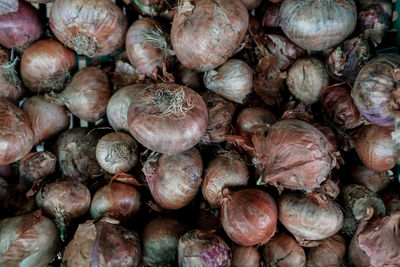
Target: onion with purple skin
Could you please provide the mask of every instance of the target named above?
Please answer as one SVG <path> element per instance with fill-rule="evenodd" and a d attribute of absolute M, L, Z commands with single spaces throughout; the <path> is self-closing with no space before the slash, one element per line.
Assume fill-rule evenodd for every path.
<path fill-rule="evenodd" d="M 346 251 L 346 242 L 344 238 L 339 235 L 335 235 L 331 237 L 323 240 L 319 242 L 318 246 L 310 248 L 307 254 L 307 260 L 306 267 L 334 267 L 341 266 L 341 264 L 344 259 Z"/>
<path fill-rule="evenodd" d="M 18 6 L 19 6 L 18 0 L 0 0 L 0 16 L 11 12 L 15 12 L 18 10 Z"/>
<path fill-rule="evenodd" d="M 253 246 L 248 247 L 242 246 L 234 246 L 232 250 L 232 257 L 231 266 L 234 267 L 240 267 L 244 266 L 249 267 L 259 267 L 261 262 L 261 259 L 259 251 L 258 252 L 257 247 Z"/>
<path fill-rule="evenodd" d="M 247 135 L 256 133 L 257 129 L 272 126 L 277 120 L 276 116 L 270 111 L 266 108 L 262 107 L 249 107 L 241 110 L 237 117 L 236 121 L 237 129 L 240 135 L 245 137 Z"/>
<path fill-rule="evenodd" d="M 16 69 L 17 61 L 18 63 L 18 58 L 13 59 L 12 58 L 10 62 L 10 57 L 9 52 L 0 48 L 0 97 L 5 98 L 11 102 L 15 103 L 23 97 L 26 92 L 22 85 L 19 75 Z"/>
<path fill-rule="evenodd" d="M 383 190 L 392 181 L 394 176 L 392 171 L 378 172 L 371 170 L 363 165 L 359 164 L 361 165 L 356 165 L 352 167 L 351 172 L 351 179 L 353 183 L 356 183 L 364 186 L 370 190 L 377 193 Z"/>
<path fill-rule="evenodd" d="M 19 166 L 19 176 L 20 182 L 26 189 L 30 189 L 33 183 L 38 180 L 50 175 L 54 173 L 56 167 L 57 159 L 53 153 L 46 151 L 40 152 L 33 152 L 27 155 L 20 161 Z"/>
<path fill-rule="evenodd" d="M 185 234 L 179 239 L 178 250 L 178 259 L 179 267 L 202 266 L 229 267 L 231 262 L 231 251 L 229 247 L 222 238 L 214 234 L 209 232 L 205 232 L 198 230 L 193 230 L 195 231 L 190 231 Z"/>
<path fill-rule="evenodd" d="M 280 4 L 269 3 L 265 3 L 261 8 L 259 12 L 259 14 L 261 26 L 269 28 L 275 28 L 279 27 L 279 14 Z"/>

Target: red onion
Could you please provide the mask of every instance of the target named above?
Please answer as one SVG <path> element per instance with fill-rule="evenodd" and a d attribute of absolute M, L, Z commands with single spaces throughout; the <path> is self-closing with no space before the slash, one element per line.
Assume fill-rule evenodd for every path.
<path fill-rule="evenodd" d="M 262 252 L 263 258 L 265 262 L 265 266 L 289 267 L 296 266 L 305 266 L 306 260 L 306 256 L 303 248 L 290 236 L 282 232 L 276 234 L 269 242 L 262 247 Z"/>
<path fill-rule="evenodd" d="M 47 151 L 40 152 L 33 152 L 27 155 L 20 161 L 19 166 L 19 175 L 20 181 L 25 188 L 29 189 L 35 181 L 36 181 L 54 173 L 55 171 L 57 159 L 54 154 Z"/>
<path fill-rule="evenodd" d="M 198 230 L 193 230 L 195 231 L 190 231 L 185 234 L 179 239 L 178 250 L 178 262 L 180 267 L 189 266 L 208 266 L 225 267 L 229 267 L 231 262 L 231 252 L 229 247 L 222 238 L 214 234 L 209 232 L 205 232 Z"/>
<path fill-rule="evenodd" d="M 147 81 L 145 75 L 138 72 L 129 62 L 129 60 L 126 52 L 127 51 L 123 52 L 119 58 L 115 63 L 115 68 L 113 72 L 111 74 L 111 80 L 114 86 L 114 88 L 119 89 L 133 84 L 150 82 L 151 78 L 147 78 Z"/>
<path fill-rule="evenodd" d="M 107 0 L 56 0 L 51 9 L 49 20 L 50 27 L 54 34 L 63 44 L 81 54 L 91 57 L 96 57 L 106 55 L 116 50 L 124 44 L 127 27 L 127 20 L 119 7 L 111 1 Z"/>
<path fill-rule="evenodd" d="M 333 201 L 328 198 L 321 199 L 321 196 L 313 197 L 298 193 L 286 193 L 279 198 L 279 220 L 295 237 L 302 245 L 306 245 L 307 241 L 320 240 L 331 236 L 337 233 L 342 228 L 343 222 L 343 214 L 339 206 Z"/>
<path fill-rule="evenodd" d="M 23 87 L 18 73 L 16 69 L 18 58 L 15 58 L 11 63 L 9 55 L 7 51 L 0 48 L 0 97 L 5 98 L 11 102 L 15 103 L 21 99 L 25 93 L 25 91 Z"/>
<path fill-rule="evenodd" d="M 22 56 L 20 69 L 23 82 L 30 91 L 34 93 L 40 93 L 47 92 L 51 90 L 58 91 L 62 90 L 69 81 L 71 76 L 71 72 L 76 68 L 76 58 L 74 52 L 65 47 L 59 42 L 52 40 L 40 40 L 27 48 Z"/>
<path fill-rule="evenodd" d="M 40 19 L 38 10 L 28 3 L 24 1 L 18 0 L 18 9 L 16 10 L 0 16 L 0 44 L 6 48 L 15 49 L 24 49 L 37 40 L 38 40 L 43 33 L 44 29 L 44 26 Z"/>
<path fill-rule="evenodd" d="M 328 0 L 324 1 L 316 0 L 307 1 L 289 0 L 284 0 L 281 5 L 279 15 L 280 25 L 286 36 L 301 47 L 313 51 L 321 51 L 332 47 L 340 43 L 350 35 L 355 28 L 357 21 L 357 12 L 355 4 L 353 0 Z"/>
<path fill-rule="evenodd" d="M 331 237 L 323 240 L 319 242 L 318 246 L 310 248 L 310 249 L 307 255 L 307 260 L 306 267 L 333 267 L 340 266 L 344 258 L 346 251 L 346 243 L 343 237 L 339 235 L 335 235 Z"/>
<path fill-rule="evenodd" d="M 0 16 L 11 12 L 16 12 L 17 10 L 19 5 L 18 0 L 0 0 Z"/>
<path fill-rule="evenodd" d="M 165 154 L 161 155 L 152 153 L 144 165 L 143 171 L 146 176 L 146 179 L 151 193 L 154 199 L 159 206 L 165 209 L 179 209 L 185 206 L 194 199 L 202 181 L 201 177 L 203 169 L 203 165 L 201 156 L 199 152 L 195 147 L 191 149 L 171 156 Z"/>
<path fill-rule="evenodd" d="M 232 250 L 232 259 L 231 266 L 234 267 L 240 267 L 244 266 L 249 267 L 259 267 L 261 259 L 260 254 L 255 246 L 248 247 L 242 246 L 234 246 Z"/>
<path fill-rule="evenodd" d="M 360 159 L 365 166 L 374 171 L 383 172 L 393 168 L 400 159 L 400 150 L 392 139 L 392 129 L 387 127 L 383 127 L 374 125 L 369 125 L 361 128 L 357 131 L 354 137 L 354 147 Z"/>
<path fill-rule="evenodd" d="M 146 89 L 137 94 L 135 98 L 130 105 L 128 113 L 128 123 L 130 132 L 137 141 L 147 148 L 162 153 L 172 154 L 181 152 L 190 149 L 200 141 L 203 136 L 207 126 L 208 118 L 206 106 L 201 96 L 189 88 L 172 83 L 150 84 Z"/>
<path fill-rule="evenodd" d="M 280 3 L 277 4 L 268 2 L 270 3 L 266 3 L 261 7 L 260 14 L 261 19 L 260 21 L 262 26 L 264 27 L 271 28 L 275 28 L 279 27 L 279 15 Z"/>
<path fill-rule="evenodd" d="M 195 90 L 199 90 L 203 87 L 202 80 L 202 79 L 199 73 L 194 70 L 186 68 L 181 64 L 179 64 L 177 68 L 177 72 L 175 73 L 176 81 L 179 85 L 180 84 L 184 85 Z"/>
<path fill-rule="evenodd" d="M 241 110 L 237 117 L 236 122 L 237 127 L 239 132 L 241 136 L 245 136 L 256 133 L 257 129 L 270 126 L 274 124 L 277 120 L 276 116 L 270 111 L 266 108 L 262 107 L 249 107 Z"/>
<path fill-rule="evenodd" d="M 0 265 L 5 266 L 47 266 L 51 260 L 55 257 L 61 247 L 61 243 L 59 239 L 57 229 L 54 223 L 49 219 L 43 216 L 42 215 L 40 210 L 39 210 L 32 213 L 22 216 L 7 218 L 0 221 L 0 240 L 3 240 L 0 244 Z"/>
<path fill-rule="evenodd" d="M 21 107 L 22 111 L 25 113 L 32 123 L 33 130 L 35 135 L 34 145 L 36 145 L 43 141 L 47 140 L 57 135 L 68 128 L 70 124 L 70 117 L 65 107 L 57 105 L 53 103 L 46 101 L 44 97 L 38 95 L 30 98 L 24 101 Z"/>
<path fill-rule="evenodd" d="M 314 124 L 315 127 L 324 134 L 324 135 L 328 140 L 331 145 L 331 146 L 334 151 L 337 151 L 339 141 L 335 134 L 335 133 L 331 127 L 321 124 Z"/>
<path fill-rule="evenodd" d="M 20 109 L 4 98 L 0 98 L 0 137 L 1 135 L 0 144 L 0 164 L 2 165 L 11 163 L 21 159 L 32 149 L 34 142 L 34 134 L 31 123 L 25 114 Z"/>
<path fill-rule="evenodd" d="M 277 206 L 274 200 L 269 194 L 257 189 L 245 189 L 235 192 L 225 192 L 221 208 L 221 223 L 228 236 L 237 244 L 245 246 L 249 246 L 266 243 L 275 233 L 278 216 L 278 211 Z"/>
<path fill-rule="evenodd" d="M 257 8 L 260 5 L 261 1 L 262 0 L 241 0 L 241 1 L 249 11 L 250 10 Z"/>
<path fill-rule="evenodd" d="M 248 25 L 249 14 L 244 5 L 239 1 L 221 0 L 217 1 L 205 0 L 201 0 L 194 3 L 190 0 L 185 0 L 180 2 L 172 24 L 171 35 L 172 45 L 179 61 L 186 67 L 190 69 L 195 69 L 199 71 L 207 71 L 215 68 L 222 64 L 237 51 L 245 37 Z"/>
<path fill-rule="evenodd" d="M 389 171 L 383 172 L 376 172 L 367 168 L 363 165 L 359 164 L 361 165 L 356 165 L 352 167 L 351 172 L 351 179 L 353 183 L 356 183 L 364 186 L 370 190 L 374 192 L 379 192 L 383 190 L 390 182 L 393 178 L 393 172 Z"/>

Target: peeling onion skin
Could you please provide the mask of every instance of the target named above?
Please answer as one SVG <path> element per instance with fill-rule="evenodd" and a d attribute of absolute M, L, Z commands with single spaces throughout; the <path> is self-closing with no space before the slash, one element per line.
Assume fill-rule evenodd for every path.
<path fill-rule="evenodd" d="M 30 189 L 33 183 L 38 180 L 54 173 L 55 171 L 57 160 L 56 156 L 50 152 L 46 151 L 40 152 L 32 152 L 27 155 L 20 161 L 19 166 L 19 172 L 20 184 L 24 185 L 25 189 Z"/>
<path fill-rule="evenodd" d="M 34 143 L 34 132 L 32 128 L 31 123 L 28 118 L 20 109 L 4 98 L 0 98 L 0 116 L 1 120 L 0 127 L 0 164 L 2 165 L 9 164 L 21 159 L 30 152 Z"/>
<path fill-rule="evenodd" d="M 137 141 L 147 148 L 158 152 L 172 155 L 178 153 L 185 151 L 195 146 L 202 138 L 206 130 L 208 122 L 208 114 L 206 106 L 201 96 L 188 87 L 172 83 L 150 84 L 146 89 L 137 94 L 130 106 L 128 112 L 128 123 L 130 132 Z"/>
<path fill-rule="evenodd" d="M 263 191 L 256 189 L 245 189 L 225 194 L 221 208 L 221 223 L 227 235 L 236 243 L 243 246 L 249 246 L 266 243 L 275 234 L 278 215 L 278 210 L 274 199 L 268 194 Z"/>
<path fill-rule="evenodd" d="M 28 267 L 47 266 L 61 248 L 61 244 L 56 226 L 51 220 L 43 216 L 39 210 L 26 215 L 8 218 L 4 219 L 0 221 L 0 266 L 24 266 Z"/>
<path fill-rule="evenodd" d="M 249 107 L 241 110 L 237 117 L 236 122 L 237 128 L 241 136 L 246 136 L 250 134 L 254 134 L 259 127 L 264 127 L 273 125 L 277 120 L 276 116 L 270 111 L 266 108 L 262 107 Z"/>
<path fill-rule="evenodd" d="M 8 13 L 17 11 L 19 4 L 18 0 L 0 0 L 0 16 Z"/>
<path fill-rule="evenodd" d="M 355 165 L 351 170 L 351 178 L 352 182 L 362 185 L 366 187 L 370 190 L 377 193 L 383 190 L 393 179 L 393 174 L 391 171 L 381 172 L 376 172 L 367 168 L 363 165 Z"/>
<path fill-rule="evenodd" d="M 369 125 L 361 128 L 357 131 L 354 137 L 354 147 L 361 161 L 365 166 L 374 171 L 379 172 L 383 172 L 389 170 L 395 166 L 400 159 L 400 149 L 396 145 L 392 139 L 392 129 L 387 127 L 383 127 L 375 125 Z"/>
<path fill-rule="evenodd" d="M 171 32 L 171 37 L 172 45 L 178 59 L 185 67 L 202 72 L 214 69 L 225 62 L 228 58 L 232 56 L 240 46 L 245 37 L 248 26 L 249 15 L 247 9 L 240 1 L 222 0 L 215 1 L 207 0 L 194 1 L 188 0 L 184 0 L 179 5 L 173 20 Z"/>
<path fill-rule="evenodd" d="M 34 94 L 48 92 L 52 90 L 57 92 L 63 90 L 66 84 L 68 83 L 71 76 L 71 72 L 76 68 L 76 58 L 73 51 L 65 47 L 58 41 L 47 39 L 49 40 L 41 40 L 28 47 L 24 52 L 21 59 L 20 70 L 22 80 L 25 86 Z"/>
<path fill-rule="evenodd" d="M 343 260 L 345 256 L 346 252 L 346 242 L 344 238 L 339 235 L 335 235 L 331 237 L 323 240 L 315 247 L 310 248 L 307 254 L 307 260 L 306 267 L 339 267 Z"/>
<path fill-rule="evenodd" d="M 262 247 L 262 252 L 263 258 L 265 262 L 265 266 L 287 267 L 298 266 L 305 266 L 306 260 L 306 256 L 303 248 L 290 236 L 282 232 L 275 235 L 269 242 Z"/>
<path fill-rule="evenodd" d="M 56 0 L 52 6 L 49 18 L 50 28 L 57 38 L 66 46 L 74 50 L 79 54 L 85 55 L 91 57 L 97 57 L 106 55 L 112 53 L 123 45 L 125 41 L 125 37 L 127 29 L 127 19 L 118 6 L 114 3 L 108 0 Z"/>
<path fill-rule="evenodd" d="M 231 266 L 234 267 L 240 267 L 244 266 L 249 267 L 259 267 L 261 262 L 261 259 L 259 251 L 258 252 L 257 247 L 253 246 L 248 247 L 242 246 L 234 246 L 232 250 L 232 259 Z"/>

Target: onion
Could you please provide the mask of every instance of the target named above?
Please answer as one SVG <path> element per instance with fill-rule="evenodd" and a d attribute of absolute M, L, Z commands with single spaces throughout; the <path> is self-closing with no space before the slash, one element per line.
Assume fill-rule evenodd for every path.
<path fill-rule="evenodd" d="M 9 186 L 6 180 L 1 177 L 0 178 L 0 212 L 4 213 L 2 211 L 8 208 L 8 202 L 10 197 Z M 0 224 L 1 226 L 1 221 Z M 1 230 L 0 232 L 1 233 Z M 0 235 L 1 237 L 1 234 Z"/>
<path fill-rule="evenodd" d="M 314 197 L 298 193 L 286 193 L 279 198 L 279 220 L 295 237 L 299 241 L 301 245 L 306 245 L 307 241 L 321 240 L 334 235 L 342 228 L 343 222 L 343 214 L 339 206 L 333 201 L 328 198 Z"/>
<path fill-rule="evenodd" d="M 335 133 L 331 127 L 321 124 L 316 123 L 314 125 L 318 130 L 324 134 L 324 135 L 328 140 L 333 150 L 336 151 L 338 147 L 338 143 L 339 141 L 335 134 Z"/>
<path fill-rule="evenodd" d="M 219 233 L 222 228 L 220 219 L 219 214 L 219 212 L 216 212 L 210 208 L 207 207 L 205 202 L 202 202 L 202 204 L 195 216 L 196 228 L 197 229 L 210 232 Z"/>
<path fill-rule="evenodd" d="M 387 214 L 392 214 L 398 211 L 400 211 L 400 197 L 398 194 L 391 192 L 389 192 L 382 195 L 382 200 L 384 201 Z"/>
<path fill-rule="evenodd" d="M 9 61 L 9 54 L 7 51 L 0 48 L 0 97 L 5 98 L 11 102 L 15 103 L 22 98 L 25 93 L 25 91 L 23 87 L 18 73 L 16 69 L 16 65 L 19 58 L 15 58 L 13 61 Z"/>
<path fill-rule="evenodd" d="M 287 82 L 288 88 L 293 95 L 302 102 L 308 105 L 318 102 L 322 95 L 324 89 L 328 86 L 329 82 L 329 77 L 324 65 L 322 61 L 316 58 L 305 58 L 297 61 L 290 69 L 288 73 Z"/>
<path fill-rule="evenodd" d="M 57 41 L 51 40 L 40 40 L 27 48 L 22 56 L 20 69 L 23 82 L 30 91 L 34 93 L 40 93 L 47 92 L 51 90 L 58 91 L 62 90 L 69 81 L 71 76 L 71 72 L 76 68 L 76 58 L 74 53 Z"/>
<path fill-rule="evenodd" d="M 210 91 L 205 91 L 202 95 L 208 111 L 208 123 L 205 135 L 202 141 L 204 143 L 221 143 L 226 141 L 225 136 L 232 133 L 232 127 L 231 123 L 235 112 L 235 105 L 214 93 Z"/>
<path fill-rule="evenodd" d="M 248 25 L 249 14 L 245 7 L 240 1 L 220 0 L 216 1 L 206 0 L 202 0 L 194 2 L 190 0 L 183 0 L 179 5 L 172 24 L 171 37 L 172 45 L 178 59 L 185 67 L 199 71 L 207 71 L 215 68 L 222 64 L 237 51 L 245 37 Z"/>
<path fill-rule="evenodd" d="M 163 217 L 157 217 L 148 223 L 143 230 L 143 259 L 146 265 L 151 266 L 173 266 L 177 262 L 178 246 L 179 239 L 186 231 L 186 227 L 178 221 L 174 219 Z"/>
<path fill-rule="evenodd" d="M 252 92 L 253 82 L 253 71 L 244 61 L 236 59 L 230 59 L 222 65 L 216 69 L 205 72 L 203 81 L 206 88 L 220 95 L 229 100 L 233 101 L 237 103 L 242 104 L 248 95 Z"/>
<path fill-rule="evenodd" d="M 47 151 L 43 151 L 41 152 L 34 152 L 30 153 L 23 158 L 19 164 L 19 176 L 21 184 L 27 189 L 30 189 L 34 182 L 45 177 L 50 175 L 54 173 L 55 171 L 57 159 L 54 154 Z"/>
<path fill-rule="evenodd" d="M 144 83 L 152 81 L 148 77 L 146 81 L 146 75 L 139 73 L 130 63 L 126 51 L 121 54 L 121 56 L 115 61 L 115 68 L 113 72 L 111 72 L 111 80 L 113 84 L 115 89 L 120 89 L 127 86 L 138 83 Z"/>
<path fill-rule="evenodd" d="M 268 127 L 274 124 L 277 120 L 276 116 L 270 111 L 266 108 L 262 107 L 249 107 L 241 110 L 237 117 L 236 122 L 237 127 L 239 132 L 241 136 L 245 136 L 256 133 L 258 128 Z"/>
<path fill-rule="evenodd" d="M 249 172 L 245 164 L 238 153 L 232 150 L 233 151 L 222 151 L 215 157 L 211 159 L 204 173 L 204 179 L 202 187 L 202 193 L 205 200 L 209 203 L 211 207 L 216 208 L 220 207 L 223 199 L 223 190 L 226 188 L 244 187 L 247 185 L 249 177 Z"/>
<path fill-rule="evenodd" d="M 179 64 L 176 69 L 178 70 L 175 74 L 176 79 L 178 84 L 181 84 L 186 86 L 195 90 L 199 90 L 202 89 L 203 85 L 202 83 L 202 79 L 199 73 L 194 70 L 186 68 L 186 67 L 181 64 Z"/>
<path fill-rule="evenodd" d="M 32 149 L 34 141 L 34 134 L 31 123 L 25 114 L 20 109 L 4 98 L 0 98 L 0 164 L 2 165 L 12 163 L 24 157 Z"/>
<path fill-rule="evenodd" d="M 265 262 L 265 266 L 289 267 L 296 266 L 305 266 L 306 260 L 304 249 L 290 236 L 282 232 L 275 235 L 269 242 L 262 247 L 262 254 Z"/>
<path fill-rule="evenodd" d="M 0 265 L 5 266 L 47 266 L 51 260 L 55 257 L 58 251 L 61 247 L 61 243 L 58 236 L 58 232 L 54 223 L 49 219 L 43 216 L 42 215 L 40 210 L 23 216 L 7 218 L 0 221 L 0 251 Z"/>
<path fill-rule="evenodd" d="M 307 260 L 306 267 L 333 267 L 340 266 L 344 258 L 346 251 L 346 243 L 343 237 L 339 235 L 335 235 L 331 237 L 323 240 L 315 247 L 310 248 L 307 254 Z"/>
<path fill-rule="evenodd" d="M 190 231 L 185 234 L 179 239 L 178 250 L 178 259 L 179 267 L 192 266 L 208 266 L 229 267 L 231 262 L 231 252 L 229 247 L 222 238 L 214 234 L 209 232 L 205 232 L 198 230 L 193 230 L 195 231 Z"/>
<path fill-rule="evenodd" d="M 393 168 L 400 159 L 400 149 L 396 145 L 392 139 L 392 129 L 387 127 L 383 127 L 374 125 L 369 125 L 361 128 L 357 131 L 354 137 L 354 147 L 360 159 L 365 166 L 374 171 L 383 172 Z"/>
<path fill-rule="evenodd" d="M 11 12 L 16 12 L 18 8 L 19 5 L 18 0 L 1 0 L 0 3 L 0 16 Z"/>
<path fill-rule="evenodd" d="M 295 190 L 312 190 L 318 187 L 326 178 L 336 163 L 336 159 L 332 153 L 330 144 L 326 137 L 315 127 L 301 120 L 290 119 L 277 122 L 268 130 L 268 135 L 258 134 L 252 136 L 252 140 L 256 155 L 253 160 L 262 172 L 262 176 L 260 177 L 259 184 L 269 183 L 281 190 L 282 187 Z"/>
<path fill-rule="evenodd" d="M 279 15 L 280 25 L 286 36 L 301 47 L 313 51 L 321 51 L 332 47 L 340 43 L 348 37 L 354 31 L 357 21 L 357 12 L 355 4 L 353 0 L 326 0 L 322 1 L 318 0 L 305 1 L 291 0 L 284 0 L 281 5 Z"/>
<path fill-rule="evenodd" d="M 257 8 L 260 5 L 261 1 L 262 0 L 241 0 L 241 1 L 249 11 L 250 10 Z"/>
<path fill-rule="evenodd" d="M 244 266 L 251 267 L 259 267 L 261 259 L 260 254 L 255 246 L 248 247 L 242 246 L 234 246 L 232 250 L 232 259 L 231 266 L 234 267 L 240 267 Z"/>
<path fill-rule="evenodd" d="M 377 193 L 383 190 L 390 182 L 393 178 L 393 174 L 391 171 L 381 172 L 376 172 L 367 168 L 363 165 L 359 164 L 361 165 L 356 165 L 352 167 L 351 172 L 351 179 L 353 183 L 356 183 L 364 186 L 370 190 Z"/>
<path fill-rule="evenodd" d="M 398 82 L 400 79 L 398 76 L 398 66 L 400 63 L 400 55 L 390 54 L 392 55 L 380 55 L 368 62 L 360 71 L 354 84 L 352 91 L 352 96 L 354 103 L 366 119 L 375 124 L 382 126 L 394 126 L 394 118 L 398 118 L 399 102 L 397 94 Z"/>
<path fill-rule="evenodd" d="M 225 189 L 224 196 L 221 207 L 221 223 L 228 236 L 237 244 L 245 246 L 249 246 L 266 243 L 275 233 L 278 215 L 277 205 L 274 200 L 269 194 L 257 189 L 244 189 L 236 192 L 226 193 L 229 189 Z"/>
<path fill-rule="evenodd" d="M 370 222 L 364 222 L 359 225 L 357 232 L 352 239 L 349 248 L 349 255 L 352 262 L 356 267 L 365 267 L 369 266 L 373 267 L 384 266 L 399 266 L 400 262 L 400 231 L 399 227 L 400 223 L 400 212 L 396 212 L 388 216 L 381 218 L 377 218 Z"/>
<path fill-rule="evenodd" d="M 96 132 L 86 128 L 73 128 L 62 133 L 58 138 L 55 145 L 56 149 L 56 154 L 61 171 L 64 177 L 71 180 L 76 180 L 82 182 L 86 181 L 88 178 L 92 178 L 101 175 L 103 172 L 96 159 L 95 150 L 100 135 Z"/>
<path fill-rule="evenodd" d="M 18 9 L 3 15 L 0 15 L 0 44 L 6 48 L 15 49 L 19 49 L 23 50 L 31 44 L 40 38 L 44 30 L 44 26 L 39 16 L 39 11 L 30 4 L 20 0 L 18 2 Z"/>
<path fill-rule="evenodd" d="M 44 97 L 38 95 L 30 98 L 24 101 L 21 108 L 24 113 L 25 113 L 32 123 L 33 130 L 35 135 L 34 145 L 36 145 L 43 141 L 47 140 L 57 135 L 68 128 L 70 124 L 70 118 L 68 113 L 65 107 L 57 105 L 53 103 L 46 101 Z"/>
<path fill-rule="evenodd" d="M 93 197 L 92 202 L 90 208 L 90 213 L 92 218 L 96 219 L 103 216 L 109 217 L 121 221 L 128 220 L 139 211 L 141 203 L 140 198 L 140 194 L 133 186 L 126 184 L 115 182 L 100 188 Z"/>
<path fill-rule="evenodd" d="M 123 45 L 127 28 L 127 20 L 119 7 L 111 1 L 107 0 L 56 0 L 52 6 L 49 18 L 49 23 L 52 31 L 61 42 L 68 47 L 74 50 L 79 54 L 85 55 L 91 57 L 97 57 L 109 54 L 113 52 Z"/>
<path fill-rule="evenodd" d="M 271 28 L 275 28 L 279 27 L 279 15 L 280 3 L 276 4 L 272 3 L 268 2 L 270 3 L 266 3 L 261 7 L 260 14 L 261 20 L 261 25 L 264 27 Z"/>
<path fill-rule="evenodd" d="M 195 147 L 191 149 L 174 155 L 161 155 L 152 153 L 145 163 L 143 170 L 151 193 L 154 199 L 159 206 L 165 209 L 179 209 L 185 206 L 194 199 L 202 181 L 201 177 L 203 169 L 203 164 L 201 156 L 199 152 Z"/>
<path fill-rule="evenodd" d="M 73 267 L 84 266 L 111 266 L 132 267 L 140 266 L 139 264 L 141 257 L 140 241 L 138 235 L 134 232 L 115 224 L 116 222 L 107 219 L 96 223 L 89 221 L 79 225 L 74 237 L 66 247 L 64 252 L 62 261 L 65 266 Z"/>
<path fill-rule="evenodd" d="M 150 84 L 146 89 L 137 94 L 130 106 L 128 112 L 128 123 L 130 132 L 137 141 L 147 148 L 161 153 L 172 154 L 181 152 L 189 149 L 196 145 L 203 136 L 207 126 L 208 118 L 206 106 L 201 96 L 189 88 L 172 83 Z"/>

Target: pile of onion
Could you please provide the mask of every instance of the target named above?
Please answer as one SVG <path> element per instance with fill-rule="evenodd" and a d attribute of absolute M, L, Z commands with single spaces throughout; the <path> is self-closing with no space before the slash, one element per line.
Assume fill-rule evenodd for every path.
<path fill-rule="evenodd" d="M 307 261 L 306 266 L 313 267 L 339 266 L 340 266 L 344 258 L 346 251 L 346 243 L 344 238 L 339 235 L 335 235 L 331 237 L 323 240 L 319 242 L 319 244 L 315 247 L 310 248 L 307 254 Z"/>
<path fill-rule="evenodd" d="M 32 152 L 27 155 L 20 161 L 19 166 L 19 176 L 20 182 L 26 189 L 30 189 L 33 183 L 54 173 L 55 171 L 57 159 L 53 153 L 46 151 L 40 152 Z"/>
<path fill-rule="evenodd" d="M 356 165 L 352 167 L 351 172 L 351 179 L 353 183 L 356 183 L 364 186 L 370 190 L 374 192 L 379 192 L 383 190 L 393 179 L 393 171 L 377 172 L 373 171 L 361 164 L 360 165 Z"/>
<path fill-rule="evenodd" d="M 5 50 L 0 48 L 0 97 L 5 98 L 10 101 L 14 103 L 18 101 L 25 93 L 23 86 L 22 88 L 22 83 L 19 77 L 19 75 L 16 69 L 18 58 L 13 59 L 12 58 L 10 62 L 10 57 L 9 52 Z"/>
<path fill-rule="evenodd" d="M 260 265 L 261 259 L 259 251 L 258 252 L 257 247 L 253 246 L 234 246 L 232 250 L 232 257 L 231 266 L 234 267 L 240 267 L 244 266 L 251 267 L 259 267 Z"/>

